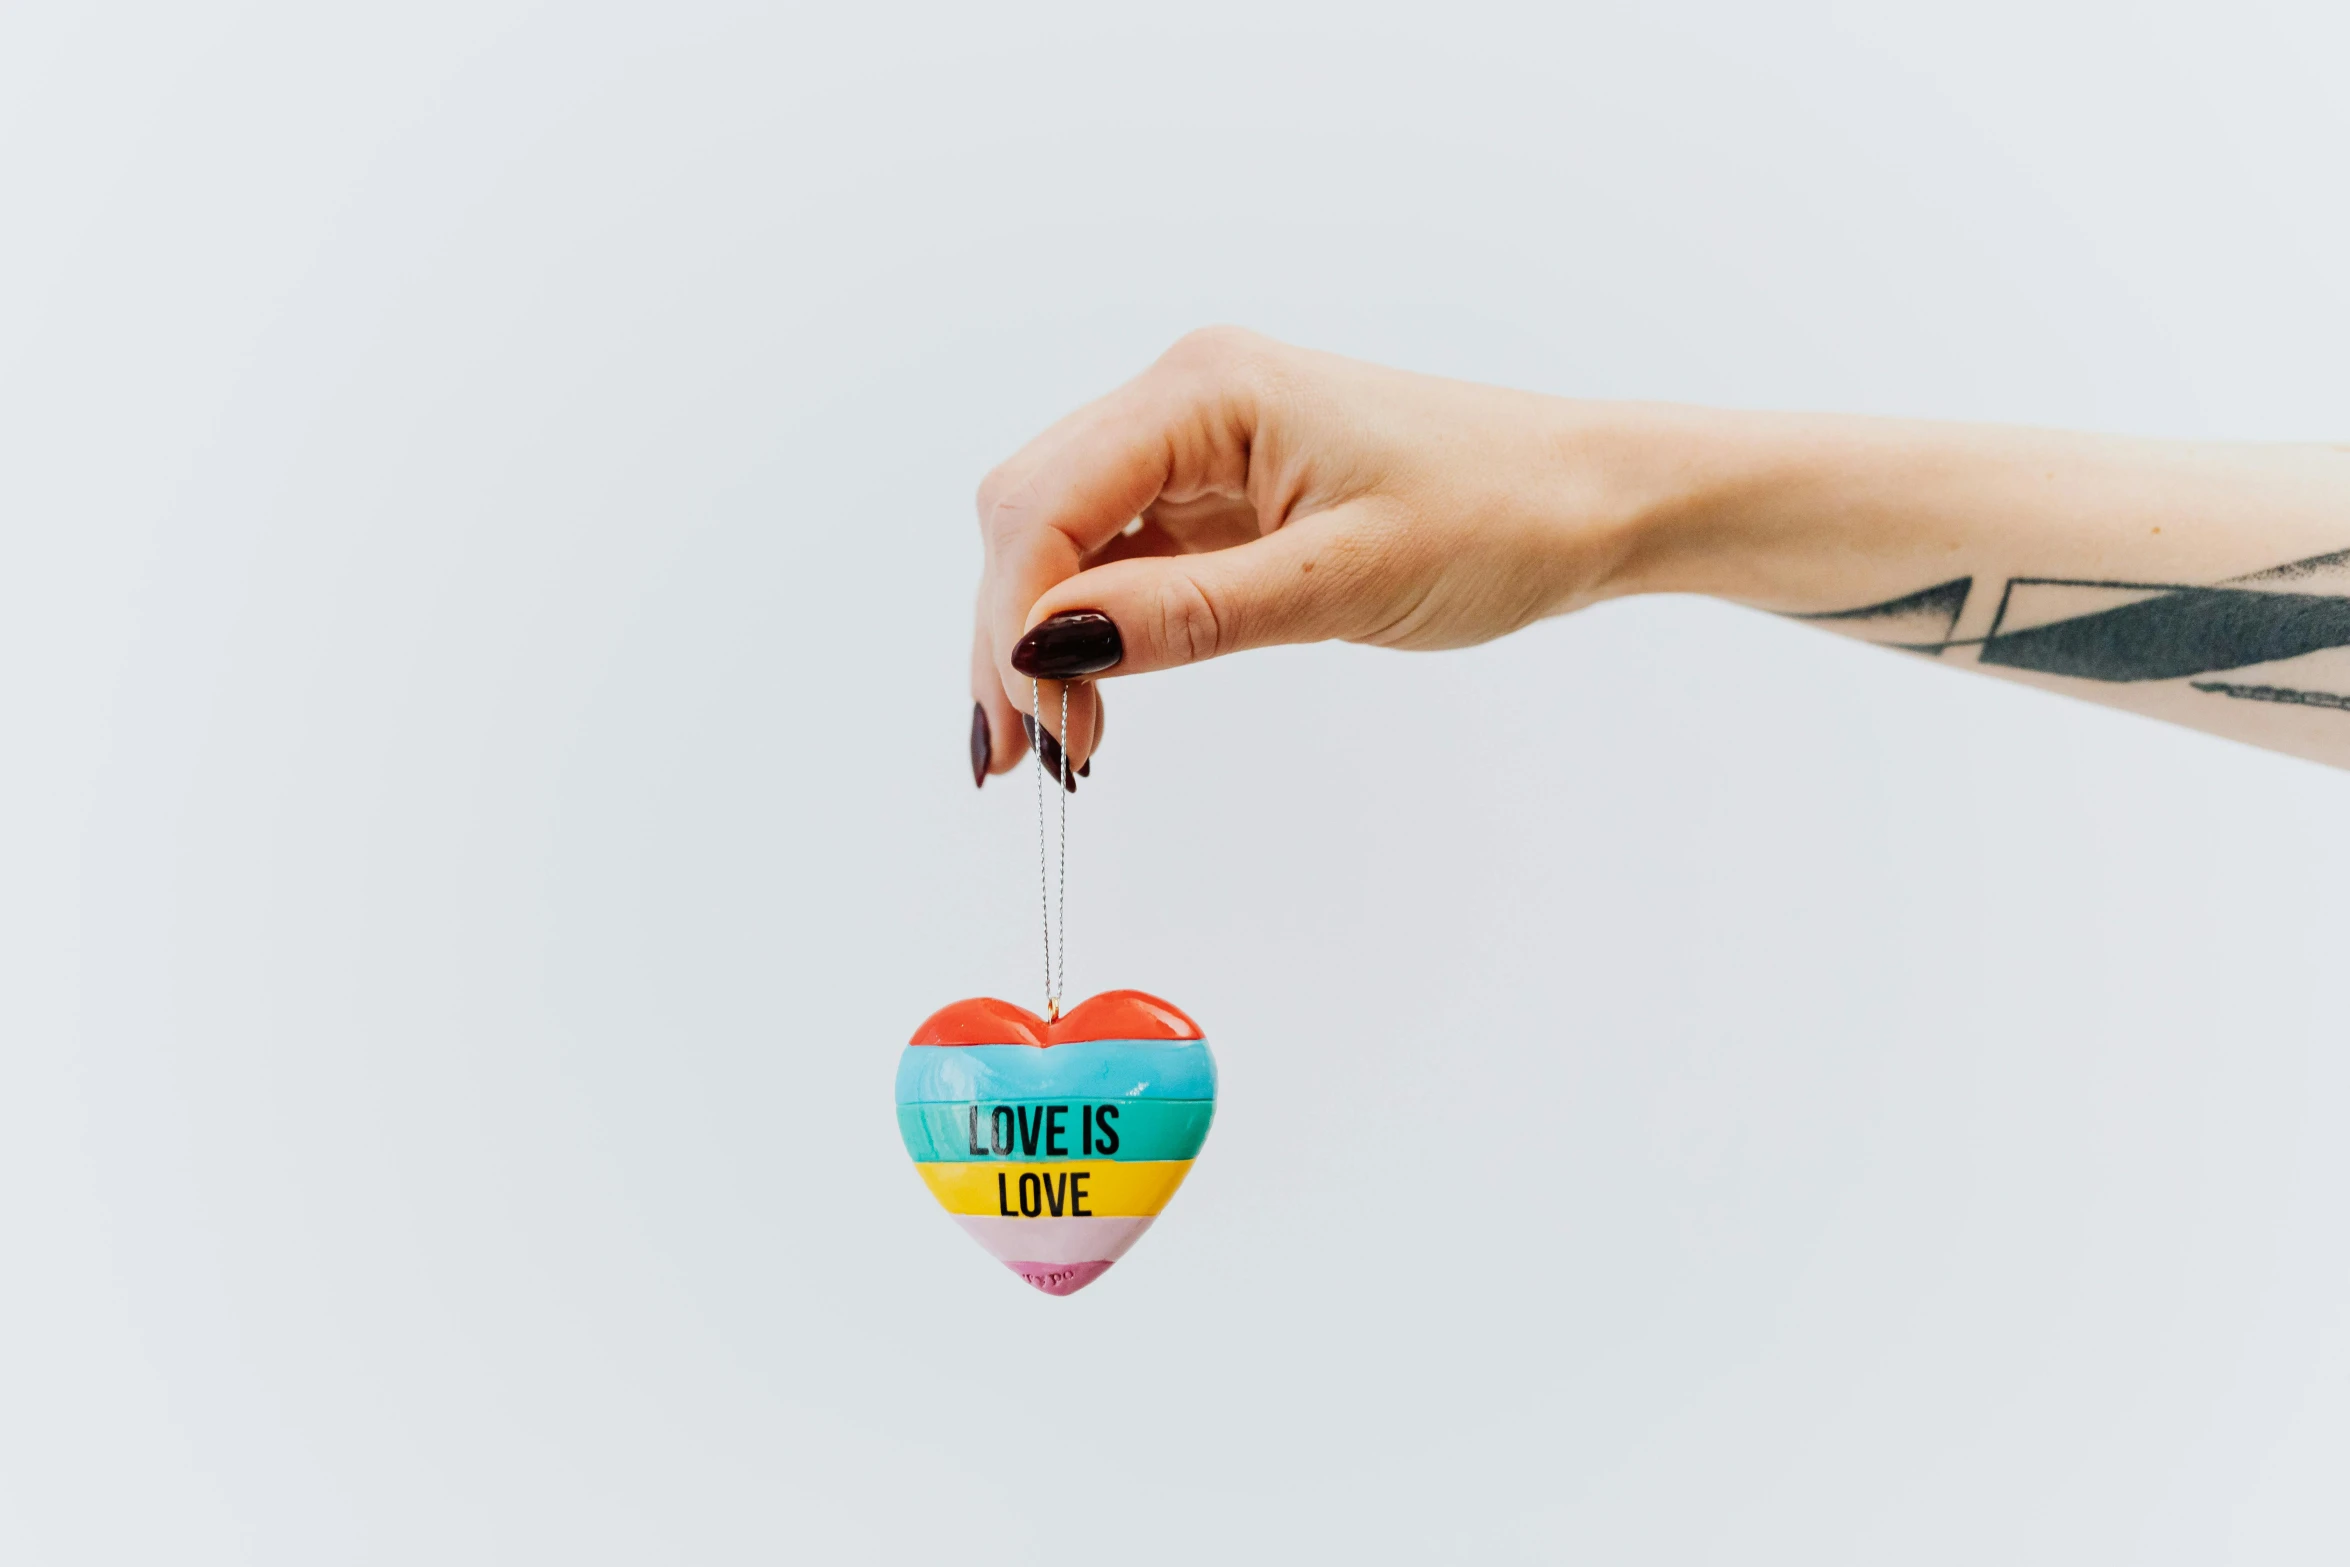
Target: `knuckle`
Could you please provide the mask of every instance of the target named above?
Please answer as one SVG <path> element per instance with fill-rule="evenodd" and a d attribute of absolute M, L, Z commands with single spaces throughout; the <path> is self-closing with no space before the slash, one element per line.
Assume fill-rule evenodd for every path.
<path fill-rule="evenodd" d="M 1231 373 L 1239 371 L 1260 355 L 1264 342 L 1257 334 L 1236 326 L 1219 324 L 1194 329 L 1177 340 L 1162 358 L 1162 363 L 1179 369 L 1212 373 Z"/>
<path fill-rule="evenodd" d="M 979 525 L 983 540 L 992 552 L 1006 547 L 1020 531 L 1033 508 L 1023 503 L 1032 490 L 1027 483 L 1008 480 L 998 482 L 995 474 L 982 484 L 979 499 Z"/>
<path fill-rule="evenodd" d="M 989 524 L 999 509 L 1012 484 L 1012 479 L 1004 466 L 998 466 L 985 475 L 978 486 L 975 496 L 976 513 L 983 527 Z"/>
<path fill-rule="evenodd" d="M 1162 646 L 1181 663 L 1192 663 L 1214 658 L 1227 648 L 1232 618 L 1228 607 L 1218 603 L 1216 596 L 1201 582 L 1184 575 L 1161 597 L 1159 634 Z"/>

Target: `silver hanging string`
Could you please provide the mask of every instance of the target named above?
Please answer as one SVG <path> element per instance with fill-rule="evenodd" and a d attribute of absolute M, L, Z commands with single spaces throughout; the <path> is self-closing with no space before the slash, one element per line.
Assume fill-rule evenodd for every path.
<path fill-rule="evenodd" d="M 1037 799 L 1041 913 L 1043 934 L 1044 987 L 1048 1021 L 1058 1021 L 1065 980 L 1065 963 L 1069 742 L 1069 681 L 1061 683 L 1060 757 L 1057 794 L 1059 798 L 1059 868 L 1057 909 L 1053 895 L 1054 885 L 1049 869 L 1044 804 L 1044 780 L 1047 776 L 1042 758 L 1045 742 L 1039 681 L 1032 677 L 1032 711 L 1036 714 L 1037 732 L 1033 749 Z"/>

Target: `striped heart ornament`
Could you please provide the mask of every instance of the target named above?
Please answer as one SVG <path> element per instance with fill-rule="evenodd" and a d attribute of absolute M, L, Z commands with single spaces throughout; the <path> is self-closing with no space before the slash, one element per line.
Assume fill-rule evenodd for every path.
<path fill-rule="evenodd" d="M 1149 1228 L 1187 1175 L 1213 1119 L 1216 1081 L 1213 1057 L 1199 1025 L 1175 1006 L 1137 990 L 1099 994 L 1051 1022 L 1008 1002 L 984 998 L 956 1002 L 931 1016 L 916 1032 L 901 1057 L 895 1086 L 900 1134 L 921 1178 L 958 1226 L 1025 1281 L 1049 1295 L 1070 1295 L 1100 1277 Z"/>

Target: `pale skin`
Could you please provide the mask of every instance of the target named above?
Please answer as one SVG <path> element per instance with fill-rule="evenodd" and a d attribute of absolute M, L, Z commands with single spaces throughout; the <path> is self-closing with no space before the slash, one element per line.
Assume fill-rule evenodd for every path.
<path fill-rule="evenodd" d="M 1037 660 L 1069 680 L 1069 767 L 1089 763 L 1104 733 L 1097 682 L 1281 643 L 1339 640 L 1416 650 L 1470 646 L 1610 598 L 1646 593 L 1703 593 L 1814 621 L 1819 626 L 2339 766 L 2350 766 L 2350 446 L 2160 442 L 2001 427 L 1571 400 L 1408 374 L 1221 328 L 1189 335 L 1140 376 L 1051 427 L 987 477 L 977 499 L 986 552 L 972 660 L 975 780 L 1019 765 Z M 1061 730 L 1060 684 L 1038 685 L 1048 731 Z"/>

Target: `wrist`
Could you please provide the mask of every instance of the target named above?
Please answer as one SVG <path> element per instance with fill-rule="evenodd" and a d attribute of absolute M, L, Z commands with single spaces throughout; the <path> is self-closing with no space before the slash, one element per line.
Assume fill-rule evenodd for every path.
<path fill-rule="evenodd" d="M 1574 435 L 1568 454 L 1570 496 L 1561 510 L 1570 535 L 1596 534 L 1602 545 L 1584 602 L 1649 593 L 1722 593 L 1734 591 L 1739 572 L 1732 560 L 1754 547 L 1745 530 L 1768 509 L 1767 498 L 1787 460 L 1752 415 L 1679 405 L 1630 402 L 1571 404 Z"/>

